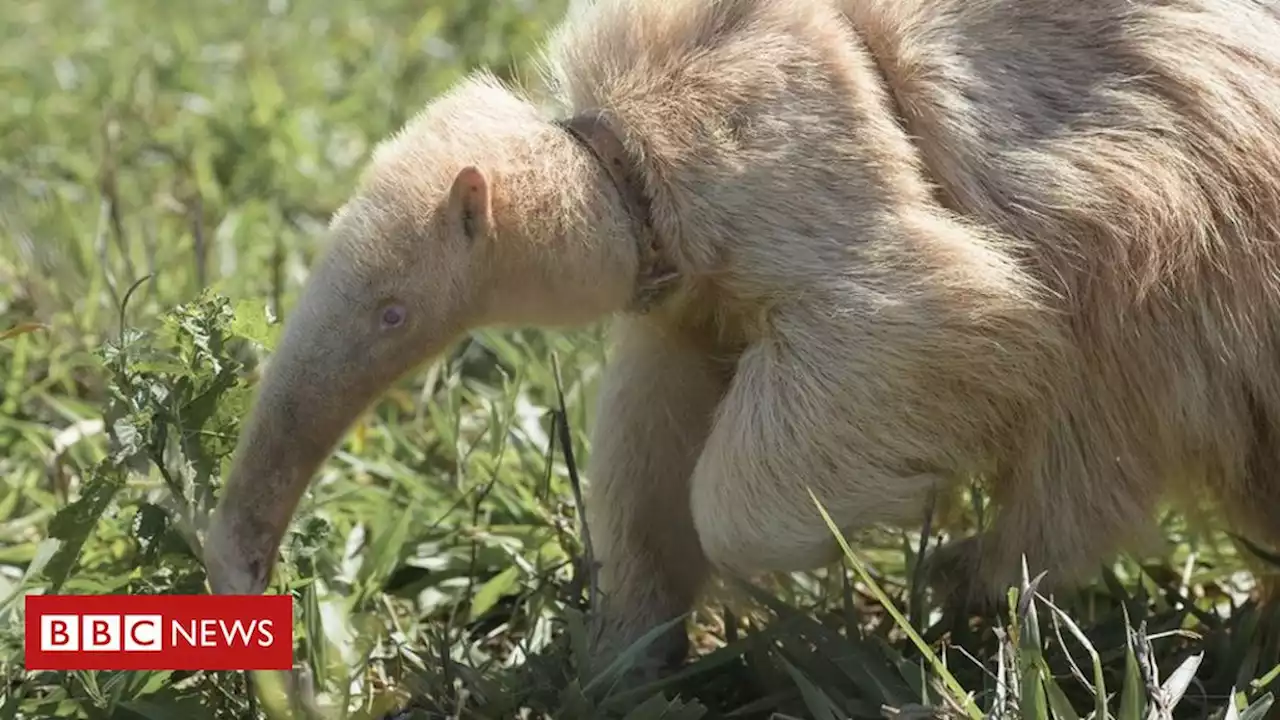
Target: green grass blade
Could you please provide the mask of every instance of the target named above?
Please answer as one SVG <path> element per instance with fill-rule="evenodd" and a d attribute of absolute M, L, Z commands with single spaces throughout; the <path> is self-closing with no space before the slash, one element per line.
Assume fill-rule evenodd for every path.
<path fill-rule="evenodd" d="M 890 614 L 898 627 L 908 636 L 952 694 L 953 698 L 969 717 L 980 720 L 983 716 L 970 694 L 966 692 L 933 651 L 923 640 L 871 576 L 860 560 L 853 552 L 842 534 L 816 496 L 810 488 L 809 494 L 828 527 L 837 540 L 845 556 L 853 566 L 862 581 Z"/>
<path fill-rule="evenodd" d="M 1126 619 L 1126 627 L 1129 632 L 1129 640 L 1126 644 L 1124 658 L 1124 672 L 1121 693 L 1120 705 L 1117 716 L 1117 720 L 1145 720 L 1144 716 L 1146 711 L 1146 685 L 1140 671 L 1134 648 L 1136 632 L 1129 628 Z"/>
<path fill-rule="evenodd" d="M 1274 701 L 1273 693 L 1267 693 L 1252 703 L 1244 710 L 1239 713 L 1239 720 L 1266 720 Z"/>
<path fill-rule="evenodd" d="M 1043 684 L 1046 691 L 1049 708 L 1052 712 L 1052 717 L 1056 720 L 1080 720 L 1080 717 L 1058 682 L 1051 676 L 1047 667 L 1042 667 L 1043 676 Z"/>
<path fill-rule="evenodd" d="M 807 677 L 802 673 L 791 663 L 784 658 L 779 661 L 796 684 L 799 689 L 806 706 L 811 713 L 813 720 L 842 720 L 843 715 L 833 701 L 829 698 Z"/>

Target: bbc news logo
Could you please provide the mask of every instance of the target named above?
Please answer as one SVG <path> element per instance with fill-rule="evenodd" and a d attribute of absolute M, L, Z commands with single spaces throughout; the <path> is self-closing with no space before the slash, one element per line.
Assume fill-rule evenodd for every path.
<path fill-rule="evenodd" d="M 290 670 L 293 666 L 293 607 L 290 595 L 85 595 L 28 595 L 25 599 L 25 663 L 27 670 Z"/>

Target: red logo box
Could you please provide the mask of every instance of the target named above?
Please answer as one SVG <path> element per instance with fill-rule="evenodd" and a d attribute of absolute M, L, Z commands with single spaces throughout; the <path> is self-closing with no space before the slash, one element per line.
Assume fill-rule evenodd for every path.
<path fill-rule="evenodd" d="M 289 595 L 28 595 L 25 599 L 25 667 L 30 670 L 289 670 L 293 668 L 293 602 Z"/>

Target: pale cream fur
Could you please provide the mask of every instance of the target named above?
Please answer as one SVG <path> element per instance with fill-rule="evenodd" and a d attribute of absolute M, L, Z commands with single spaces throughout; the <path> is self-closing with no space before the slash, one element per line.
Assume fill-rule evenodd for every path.
<path fill-rule="evenodd" d="M 588 511 L 607 598 L 596 642 L 605 655 L 692 606 L 712 570 L 741 574 L 817 567 L 835 558 L 835 544 L 807 494 L 810 488 L 846 532 L 881 523 L 919 523 L 931 488 L 948 491 L 971 474 L 985 475 L 999 508 L 990 531 L 945 549 L 933 563 L 936 576 L 990 594 L 1016 579 L 1021 554 L 1052 583 L 1071 583 L 1142 535 L 1157 501 L 1170 498 L 1266 546 L 1280 539 L 1280 308 L 1280 18 L 1254 0 L 603 0 L 579 7 L 547 46 L 547 77 L 562 112 L 606 109 L 640 164 L 659 233 L 681 273 L 677 290 L 647 315 L 624 313 L 637 278 L 636 239 L 609 177 L 525 93 L 478 74 L 438 100 L 378 152 L 359 192 L 334 222 L 334 249 L 316 271 L 273 359 L 210 537 L 210 575 L 215 591 L 261 591 L 285 527 L 311 474 L 359 411 L 393 380 L 473 326 L 576 324 L 621 314 L 593 434 Z M 395 297 L 410 309 L 406 329 L 379 331 L 378 308 Z M 677 656 L 684 633 L 666 639 L 656 655 Z M 482 219 L 472 238 L 460 229 L 463 212 Z"/>

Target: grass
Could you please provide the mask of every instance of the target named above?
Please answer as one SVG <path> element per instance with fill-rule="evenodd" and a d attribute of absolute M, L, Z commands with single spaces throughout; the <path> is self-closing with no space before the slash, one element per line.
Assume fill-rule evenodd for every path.
<path fill-rule="evenodd" d="M 370 146 L 466 71 L 482 64 L 508 75 L 528 72 L 527 55 L 563 8 L 558 3 L 273 0 L 259 5 L 148 0 L 8 0 L 0 31 L 0 444 L 0 718 L 287 718 L 270 677 L 219 673 L 26 672 L 22 666 L 22 595 L 31 592 L 205 592 L 198 527 L 217 495 L 256 375 L 305 274 L 328 215 L 342 202 Z M 1011 612 L 995 617 L 951 617 L 912 583 L 919 553 L 934 534 L 873 532 L 850 540 L 840 567 L 762 580 L 692 617 L 696 654 L 680 672 L 652 686 L 626 689 L 583 663 L 583 555 L 573 472 L 589 455 L 590 402 L 605 355 L 599 327 L 573 332 L 477 332 L 446 358 L 399 384 L 366 415 L 317 477 L 286 539 L 273 589 L 296 597 L 297 661 L 311 673 L 318 703 L 334 718 L 843 718 L 847 717 L 1258 718 L 1268 716 L 1280 671 L 1280 618 L 1251 604 L 1240 557 L 1223 538 L 1196 535 L 1170 515 L 1168 557 L 1116 560 L 1095 585 L 1069 597 L 1045 598 L 1034 591 L 1034 576 L 1011 592 Z"/>

